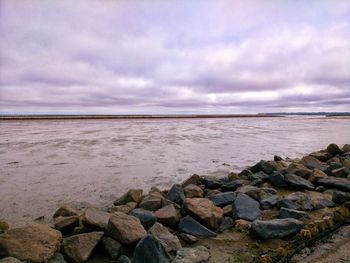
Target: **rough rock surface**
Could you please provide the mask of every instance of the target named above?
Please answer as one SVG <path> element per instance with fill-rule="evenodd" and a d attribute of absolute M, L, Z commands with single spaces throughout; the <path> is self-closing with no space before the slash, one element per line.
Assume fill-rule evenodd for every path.
<path fill-rule="evenodd" d="M 173 185 L 167 194 L 167 199 L 169 199 L 171 201 L 180 205 L 182 205 L 186 198 L 181 185 L 180 184 L 176 184 L 174 185 Z"/>
<path fill-rule="evenodd" d="M 59 216 L 61 217 L 57 217 L 54 219 L 54 223 L 55 229 L 56 229 L 63 233 L 68 233 L 74 230 L 75 227 L 78 226 L 79 222 L 79 218 L 77 216 L 73 216 L 65 217 Z"/>
<path fill-rule="evenodd" d="M 170 204 L 160 209 L 155 212 L 155 216 L 156 216 L 158 221 L 163 224 L 170 227 L 174 227 L 173 228 L 177 226 L 179 222 L 181 217 L 179 212 L 177 210 L 173 204 Z"/>
<path fill-rule="evenodd" d="M 134 209 L 137 207 L 137 203 L 135 202 L 129 202 L 124 205 L 121 205 L 115 206 L 108 208 L 108 212 L 111 213 L 118 212 L 122 212 L 128 214 Z"/>
<path fill-rule="evenodd" d="M 141 223 L 144 227 L 147 230 L 152 227 L 157 220 L 157 219 L 154 213 L 150 211 L 140 208 L 136 208 L 130 212 L 130 215 L 135 217 L 139 219 Z"/>
<path fill-rule="evenodd" d="M 168 229 L 161 224 L 160 223 L 156 223 L 149 229 L 148 233 L 151 234 L 159 240 L 162 244 L 167 252 L 175 252 L 182 247 L 179 240 L 178 237 L 170 233 Z"/>
<path fill-rule="evenodd" d="M 322 178 L 317 181 L 317 185 L 321 185 L 327 188 L 335 188 L 344 191 L 350 192 L 350 179 L 346 178 L 330 177 L 326 177 L 328 178 Z"/>
<path fill-rule="evenodd" d="M 221 207 L 223 207 L 225 206 L 233 203 L 237 196 L 237 193 L 233 192 L 229 191 L 231 192 L 226 192 L 213 195 L 208 198 L 214 203 L 214 205 Z"/>
<path fill-rule="evenodd" d="M 251 221 L 258 219 L 261 215 L 260 205 L 257 201 L 245 194 L 241 193 L 237 195 L 237 197 L 232 206 L 233 208 L 233 218 L 236 219 L 245 219 Z"/>
<path fill-rule="evenodd" d="M 82 220 L 84 225 L 94 228 L 99 229 L 105 229 L 107 226 L 111 214 L 100 210 L 96 208 L 92 208 L 93 207 L 86 209 L 86 210 L 83 215 Z"/>
<path fill-rule="evenodd" d="M 59 217 L 60 216 L 64 217 L 73 216 L 78 216 L 78 212 L 74 209 L 66 206 L 63 206 L 61 207 L 54 213 L 53 218 Z"/>
<path fill-rule="evenodd" d="M 253 222 L 251 228 L 254 234 L 256 234 L 259 238 L 264 239 L 278 238 L 282 238 L 289 235 L 296 234 L 299 230 L 303 228 L 304 225 L 303 222 L 296 219 L 287 218 L 285 219 L 277 219 L 262 221 L 264 220 L 257 220 Z"/>
<path fill-rule="evenodd" d="M 5 257 L 7 258 L 0 259 L 0 263 L 21 263 L 21 261 L 13 257 Z"/>
<path fill-rule="evenodd" d="M 191 217 L 189 216 L 183 217 L 180 221 L 178 228 L 179 231 L 182 232 L 198 237 L 211 237 L 216 236 L 216 233 L 207 228 Z"/>
<path fill-rule="evenodd" d="M 210 257 L 210 253 L 208 249 L 206 247 L 202 246 L 196 246 L 198 247 L 190 248 L 183 248 L 178 251 L 173 263 L 205 263 L 209 262 Z"/>
<path fill-rule="evenodd" d="M 144 237 L 144 238 L 140 240 L 136 247 L 134 251 L 134 263 L 170 263 L 171 259 L 169 255 L 161 243 L 158 239 L 149 234 Z"/>
<path fill-rule="evenodd" d="M 198 186 L 193 184 L 190 184 L 183 188 L 184 192 L 184 193 L 187 198 L 202 197 L 203 197 L 204 193 L 202 189 Z"/>
<path fill-rule="evenodd" d="M 289 218 L 300 219 L 304 219 L 308 217 L 308 213 L 307 212 L 291 209 L 286 208 L 282 207 L 279 212 L 278 216 L 276 217 L 281 218 Z"/>
<path fill-rule="evenodd" d="M 126 203 L 133 202 L 138 203 L 141 201 L 143 193 L 143 190 L 141 189 L 130 189 L 129 191 L 122 196 L 113 202 L 115 206 L 121 205 L 125 205 Z"/>
<path fill-rule="evenodd" d="M 302 189 L 313 190 L 314 188 L 313 184 L 309 181 L 299 176 L 291 174 L 287 174 L 286 176 L 285 174 L 285 180 L 288 185 L 292 187 L 294 187 L 298 189 Z"/>
<path fill-rule="evenodd" d="M 106 236 L 102 238 L 102 241 L 104 248 L 112 259 L 118 259 L 122 251 L 122 247 L 121 243 L 120 243 L 112 238 Z"/>

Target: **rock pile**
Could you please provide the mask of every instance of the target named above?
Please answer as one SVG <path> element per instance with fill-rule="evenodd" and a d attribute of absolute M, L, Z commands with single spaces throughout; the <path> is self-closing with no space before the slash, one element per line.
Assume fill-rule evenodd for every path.
<path fill-rule="evenodd" d="M 313 237 L 320 232 L 349 217 L 350 197 L 350 146 L 346 145 L 341 148 L 331 143 L 325 150 L 314 152 L 300 159 L 286 159 L 276 156 L 270 161 L 261 161 L 237 174 L 231 172 L 226 178 L 213 178 L 205 176 L 193 175 L 181 184 L 175 184 L 167 191 L 162 191 L 154 187 L 145 195 L 141 189 L 132 189 L 113 202 L 114 206 L 105 211 L 91 207 L 80 213 L 69 207 L 61 207 L 54 213 L 52 225 L 31 224 L 22 228 L 9 229 L 7 222 L 0 221 L 0 253 L 1 263 L 22 261 L 39 262 L 85 262 L 97 255 L 108 257 L 115 262 L 155 263 L 180 262 L 201 263 L 210 261 L 213 250 L 200 244 L 203 239 L 217 238 L 229 231 L 237 231 L 248 238 L 261 242 L 268 239 L 280 239 L 282 243 L 297 237 Z M 251 252 L 256 256 L 261 256 L 261 250 Z"/>

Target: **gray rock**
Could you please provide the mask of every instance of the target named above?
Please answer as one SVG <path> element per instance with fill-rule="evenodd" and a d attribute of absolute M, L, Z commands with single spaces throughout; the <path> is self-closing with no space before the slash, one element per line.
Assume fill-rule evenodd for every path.
<path fill-rule="evenodd" d="M 185 217 L 181 219 L 179 224 L 178 229 L 179 232 L 183 232 L 197 237 L 211 237 L 216 236 L 216 233 L 210 230 L 189 216 L 185 216 Z"/>
<path fill-rule="evenodd" d="M 232 181 L 225 182 L 221 185 L 221 189 L 223 192 L 234 191 L 237 189 L 241 186 L 242 186 L 242 182 L 239 180 L 236 180 Z"/>
<path fill-rule="evenodd" d="M 311 169 L 318 169 L 324 172 L 328 169 L 327 168 L 326 165 L 325 165 L 317 159 L 316 158 L 309 155 L 308 156 L 304 156 L 302 159 L 303 164 L 308 168 Z"/>
<path fill-rule="evenodd" d="M 146 230 L 147 230 L 153 226 L 156 223 L 157 219 L 154 213 L 150 211 L 140 208 L 136 208 L 130 212 L 130 215 L 135 217 L 139 219 Z"/>
<path fill-rule="evenodd" d="M 223 221 L 219 227 L 218 230 L 218 232 L 224 232 L 224 231 L 232 228 L 234 224 L 234 220 L 230 217 L 225 217 Z"/>
<path fill-rule="evenodd" d="M 252 227 L 251 228 L 254 234 L 258 236 L 258 237 L 262 239 L 281 238 L 298 233 L 303 227 L 304 226 L 303 222 L 296 219 L 288 218 L 284 218 L 286 219 L 276 219 L 264 221 L 260 220 L 256 220 L 252 223 Z"/>
<path fill-rule="evenodd" d="M 303 219 L 308 218 L 308 214 L 306 212 L 292 209 L 290 209 L 282 207 L 279 212 L 278 216 L 276 217 L 281 218 L 286 218 Z"/>
<path fill-rule="evenodd" d="M 318 188 L 317 186 L 315 190 L 318 192 L 324 192 L 326 190 L 324 186 L 318 186 Z"/>
<path fill-rule="evenodd" d="M 167 199 L 168 199 L 173 202 L 180 205 L 180 207 L 183 203 L 186 197 L 185 196 L 181 185 L 180 184 L 176 184 L 172 186 L 172 187 L 167 194 Z"/>
<path fill-rule="evenodd" d="M 54 256 L 54 257 L 50 259 L 49 263 L 67 263 L 65 259 L 64 260 L 64 256 L 61 253 L 57 252 Z"/>
<path fill-rule="evenodd" d="M 332 197 L 332 201 L 337 204 L 342 204 L 348 201 L 350 201 L 350 193 L 334 190 L 336 191 L 333 191 Z"/>
<path fill-rule="evenodd" d="M 253 174 L 261 171 L 267 174 L 271 174 L 272 172 L 276 171 L 276 169 L 273 165 L 266 161 L 262 160 L 258 162 L 258 163 L 248 169 L 253 173 Z"/>
<path fill-rule="evenodd" d="M 269 175 L 262 171 L 261 171 L 254 173 L 249 176 L 249 178 L 251 181 L 258 180 L 265 181 L 269 176 Z"/>
<path fill-rule="evenodd" d="M 79 218 L 76 216 L 64 217 L 60 216 L 55 218 L 54 219 L 54 223 L 55 229 L 56 229 L 63 233 L 68 233 L 73 231 L 75 227 L 79 225 Z"/>
<path fill-rule="evenodd" d="M 285 180 L 284 175 L 280 172 L 276 171 L 272 173 L 267 177 L 267 180 L 273 184 L 274 186 L 279 187 L 283 187 L 287 186 L 287 184 Z"/>
<path fill-rule="evenodd" d="M 209 197 L 209 198 L 216 206 L 223 207 L 229 204 L 232 204 L 235 200 L 237 196 L 237 193 L 233 192 L 227 192 L 223 193 L 220 193 Z"/>
<path fill-rule="evenodd" d="M 272 195 L 272 196 L 267 198 L 260 201 L 260 205 L 262 209 L 267 210 L 265 209 L 270 209 L 276 206 L 279 200 L 279 197 L 276 195 Z"/>
<path fill-rule="evenodd" d="M 178 251 L 173 263 L 205 263 L 209 262 L 210 257 L 210 253 L 208 249 L 206 247 L 202 246 L 196 246 L 198 247 L 190 248 L 183 248 Z"/>
<path fill-rule="evenodd" d="M 181 248 L 181 244 L 178 238 L 174 235 L 170 233 L 168 229 L 161 224 L 160 223 L 156 223 L 149 229 L 148 233 L 150 234 L 159 240 L 162 244 L 167 252 L 175 252 L 175 254 L 177 250 Z"/>
<path fill-rule="evenodd" d="M 131 261 L 127 256 L 123 255 L 119 257 L 116 263 L 131 263 Z"/>
<path fill-rule="evenodd" d="M 119 259 L 117 258 L 121 255 L 122 249 L 122 244 L 117 241 L 109 237 L 105 236 L 102 238 L 102 242 L 105 249 L 109 255 L 112 259 Z"/>
<path fill-rule="evenodd" d="M 291 174 L 287 174 L 286 176 L 285 174 L 285 180 L 287 184 L 288 185 L 295 188 L 300 189 L 314 190 L 314 188 L 313 184 L 309 181 L 299 176 Z"/>
<path fill-rule="evenodd" d="M 313 206 L 316 210 L 328 207 L 334 207 L 335 205 L 335 203 L 333 201 L 326 198 L 321 198 L 319 199 L 318 199 L 313 202 Z"/>
<path fill-rule="evenodd" d="M 5 257 L 7 258 L 0 259 L 0 263 L 20 263 L 23 262 L 13 257 Z"/>
<path fill-rule="evenodd" d="M 300 192 L 293 192 L 282 199 L 278 204 L 281 207 L 285 207 L 291 209 L 307 211 L 310 211 L 314 209 L 313 204 L 313 203 L 310 198 L 306 193 Z"/>
<path fill-rule="evenodd" d="M 350 192 L 350 179 L 346 178 L 330 177 L 325 177 L 327 178 L 322 178 L 317 181 L 317 184 L 323 186 L 327 188 L 335 188 L 343 191 Z"/>
<path fill-rule="evenodd" d="M 325 162 L 329 160 L 332 156 L 331 154 L 326 151 L 322 150 L 324 151 L 319 151 L 311 153 L 310 155 L 323 162 Z"/>
<path fill-rule="evenodd" d="M 295 203 L 288 199 L 284 198 L 282 198 L 278 203 L 278 207 L 283 208 L 293 209 L 296 210 L 300 209 L 300 205 L 295 204 Z"/>
<path fill-rule="evenodd" d="M 331 170 L 331 174 L 336 177 L 341 177 L 346 178 L 349 173 L 349 172 L 348 168 L 344 167 L 340 167 L 342 168 L 339 168 Z"/>
<path fill-rule="evenodd" d="M 233 208 L 233 218 L 236 219 L 245 219 L 251 221 L 258 219 L 261 215 L 261 213 L 260 206 L 258 202 L 247 195 L 246 194 L 238 193 L 237 197 L 232 206 Z"/>
<path fill-rule="evenodd" d="M 198 238 L 192 235 L 185 233 L 180 233 L 179 236 L 183 241 L 189 244 L 192 244 L 197 242 L 198 240 Z"/>
<path fill-rule="evenodd" d="M 136 247 L 134 251 L 134 263 L 170 263 L 171 259 L 169 255 L 166 251 L 165 249 L 158 239 L 149 234 L 144 237 L 144 238 L 140 240 Z"/>
<path fill-rule="evenodd" d="M 74 216 L 78 216 L 78 212 L 74 209 L 66 206 L 63 206 L 61 207 L 54 213 L 53 218 L 59 217 L 60 216 L 65 217 Z"/>
<path fill-rule="evenodd" d="M 339 146 L 333 143 L 331 145 L 330 143 L 327 147 L 326 151 L 332 155 L 333 156 L 339 154 L 343 154 L 343 152 L 339 147 Z"/>

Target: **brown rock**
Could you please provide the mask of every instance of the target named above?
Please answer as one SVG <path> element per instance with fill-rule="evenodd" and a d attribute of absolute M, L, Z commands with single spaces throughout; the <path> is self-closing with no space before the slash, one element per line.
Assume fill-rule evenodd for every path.
<path fill-rule="evenodd" d="M 214 190 L 210 189 L 206 189 L 205 192 L 205 197 L 210 197 L 217 194 L 221 193 L 221 191 L 217 189 L 212 189 Z"/>
<path fill-rule="evenodd" d="M 231 216 L 232 214 L 232 205 L 230 204 L 231 205 L 227 205 L 221 209 L 223 209 L 223 215 L 227 216 Z"/>
<path fill-rule="evenodd" d="M 227 178 L 231 181 L 238 179 L 240 179 L 239 175 L 236 173 L 232 172 L 228 174 Z"/>
<path fill-rule="evenodd" d="M 192 235 L 185 233 L 180 233 L 179 236 L 182 240 L 189 244 L 192 244 L 198 241 L 198 238 Z"/>
<path fill-rule="evenodd" d="M 145 236 L 147 234 L 139 219 L 121 212 L 117 212 L 112 216 L 111 216 L 106 229 L 105 234 L 124 244 L 130 244 L 135 243 Z"/>
<path fill-rule="evenodd" d="M 147 231 L 151 234 L 161 242 L 167 252 L 175 252 L 182 247 L 181 246 L 179 239 L 174 235 L 170 233 L 168 229 L 161 224 L 160 223 L 156 223 Z"/>
<path fill-rule="evenodd" d="M 62 252 L 66 258 L 70 261 L 78 263 L 84 262 L 88 260 L 92 253 L 95 248 L 99 242 L 103 235 L 103 232 L 93 232 L 89 233 L 81 234 L 69 237 L 64 239 L 62 243 Z"/>
<path fill-rule="evenodd" d="M 157 218 L 157 221 L 165 225 L 170 227 L 175 228 L 179 222 L 181 217 L 179 212 L 177 210 L 173 204 L 170 204 L 156 211 L 155 214 Z"/>
<path fill-rule="evenodd" d="M 82 220 L 84 225 L 94 228 L 99 229 L 105 229 L 108 223 L 111 214 L 100 210 L 96 208 L 92 208 L 93 207 L 86 209 L 86 210 L 83 215 Z"/>
<path fill-rule="evenodd" d="M 111 213 L 118 212 L 122 212 L 126 214 L 128 214 L 134 209 L 137 207 L 137 203 L 135 202 L 130 202 L 124 205 L 121 205 L 108 208 L 108 212 Z"/>
<path fill-rule="evenodd" d="M 79 218 L 76 216 L 64 217 L 60 216 L 55 218 L 54 219 L 54 223 L 55 229 L 56 229 L 63 233 L 68 233 L 74 230 L 75 227 L 79 225 Z"/>
<path fill-rule="evenodd" d="M 161 208 L 162 207 L 163 199 L 166 199 L 161 194 L 156 192 L 152 192 L 144 197 L 139 206 L 141 208 L 152 211 L 155 211 Z"/>
<path fill-rule="evenodd" d="M 184 189 L 185 196 L 188 198 L 201 197 L 203 197 L 203 191 L 199 186 L 192 184 L 188 184 L 190 185 L 187 185 Z"/>
<path fill-rule="evenodd" d="M 61 207 L 54 213 L 53 218 L 59 217 L 60 216 L 65 217 L 74 216 L 78 216 L 78 212 L 74 209 L 69 207 L 63 206 Z"/>
<path fill-rule="evenodd" d="M 326 151 L 332 155 L 341 154 L 344 152 L 339 148 L 339 146 L 333 143 L 334 144 L 329 144 L 326 150 Z"/>
<path fill-rule="evenodd" d="M 130 189 L 129 191 L 115 201 L 114 200 L 114 205 L 116 206 L 121 205 L 125 205 L 126 203 L 133 202 L 139 203 L 142 199 L 143 194 L 143 190 L 141 189 Z"/>
<path fill-rule="evenodd" d="M 0 234 L 8 230 L 9 228 L 9 224 L 7 222 L 3 221 L 0 220 Z"/>
<path fill-rule="evenodd" d="M 345 167 L 340 167 L 342 168 L 335 169 L 331 171 L 332 175 L 336 177 L 347 177 L 348 173 L 348 169 Z"/>
<path fill-rule="evenodd" d="M 202 184 L 202 179 L 199 175 L 195 174 L 192 175 L 192 176 L 187 179 L 182 183 L 182 187 L 185 187 L 190 184 L 198 185 Z"/>
<path fill-rule="evenodd" d="M 342 147 L 342 151 L 346 153 L 346 152 L 350 152 L 350 144 L 346 144 Z"/>
<path fill-rule="evenodd" d="M 53 256 L 58 249 L 60 245 L 62 238 L 62 234 L 58 231 L 49 227 L 48 225 L 32 224 L 25 227 L 12 229 L 3 234 L 0 234 L 0 257 L 12 256 L 22 260 L 33 262 L 48 262 Z"/>
<path fill-rule="evenodd" d="M 298 176 L 300 176 L 304 178 L 308 178 L 311 174 L 312 172 L 313 171 L 309 169 L 302 164 L 298 163 L 292 163 L 288 166 L 287 171 L 290 174 L 294 174 Z"/>
<path fill-rule="evenodd" d="M 327 174 L 326 174 L 320 170 L 316 169 L 315 168 L 312 172 L 311 176 L 309 177 L 309 181 L 313 182 L 317 182 L 319 179 L 323 178 L 328 177 Z"/>
<path fill-rule="evenodd" d="M 223 210 L 220 208 L 214 205 L 213 202 L 208 199 L 204 198 L 186 198 L 184 204 L 184 209 L 191 215 L 199 219 L 204 222 L 208 227 L 212 229 L 216 229 L 220 224 L 222 220 L 223 216 Z"/>
<path fill-rule="evenodd" d="M 250 229 L 251 225 L 251 222 L 243 219 L 237 219 L 239 220 L 235 220 L 234 224 L 236 228 L 241 229 Z"/>

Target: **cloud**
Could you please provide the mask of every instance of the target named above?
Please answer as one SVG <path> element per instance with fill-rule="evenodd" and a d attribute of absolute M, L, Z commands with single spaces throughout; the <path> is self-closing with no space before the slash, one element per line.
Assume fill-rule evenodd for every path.
<path fill-rule="evenodd" d="M 246 112 L 302 110 L 350 110 L 350 5 L 348 1 L 286 1 L 282 3 L 274 1 L 199 1 L 153 1 L 147 4 L 139 1 L 35 1 L 3 0 L 0 4 L 0 32 L 2 40 L 0 44 L 0 112 L 94 112 L 98 113 L 207 112 L 228 112 L 235 113 Z"/>

